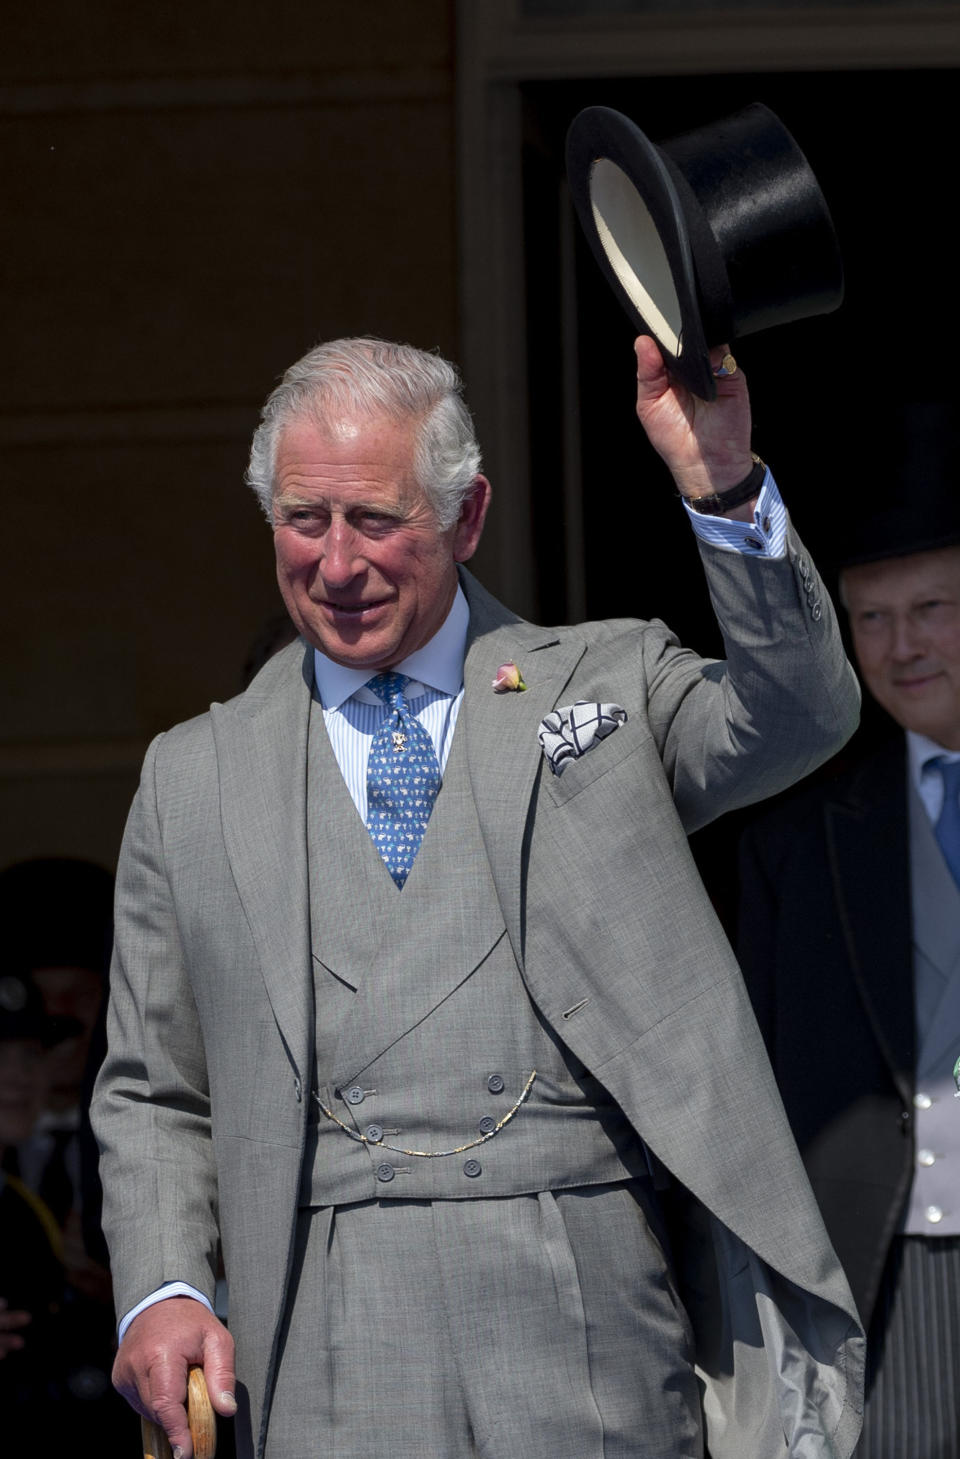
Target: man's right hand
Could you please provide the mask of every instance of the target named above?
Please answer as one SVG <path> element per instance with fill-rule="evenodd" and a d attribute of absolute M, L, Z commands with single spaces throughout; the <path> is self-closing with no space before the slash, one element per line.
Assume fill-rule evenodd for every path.
<path fill-rule="evenodd" d="M 189 1459 L 193 1452 L 185 1405 L 188 1369 L 195 1365 L 202 1366 L 213 1408 L 225 1418 L 236 1412 L 233 1338 L 206 1306 L 190 1297 L 172 1297 L 156 1302 L 131 1321 L 118 1351 L 113 1371 L 113 1384 L 137 1412 L 163 1427 L 168 1437 L 175 1459 Z"/>

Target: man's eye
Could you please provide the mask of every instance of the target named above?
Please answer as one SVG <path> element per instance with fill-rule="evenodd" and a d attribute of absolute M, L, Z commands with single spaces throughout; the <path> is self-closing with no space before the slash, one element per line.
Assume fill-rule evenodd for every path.
<path fill-rule="evenodd" d="M 957 603 L 951 598 L 931 598 L 919 604 L 917 608 L 917 616 L 923 620 L 931 620 L 936 624 L 952 622 L 957 614 Z"/>
<path fill-rule="evenodd" d="M 312 508 L 305 507 L 291 509 L 285 513 L 285 521 L 298 525 L 316 525 L 322 522 L 321 514 Z"/>

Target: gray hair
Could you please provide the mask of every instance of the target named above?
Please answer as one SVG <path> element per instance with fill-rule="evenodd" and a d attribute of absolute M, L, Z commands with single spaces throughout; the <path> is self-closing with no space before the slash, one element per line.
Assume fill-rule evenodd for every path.
<path fill-rule="evenodd" d="M 343 418 L 386 416 L 400 422 L 411 420 L 420 421 L 413 464 L 418 481 L 433 505 L 441 530 L 453 526 L 482 462 L 471 416 L 462 397 L 462 384 L 457 368 L 437 354 L 374 338 L 344 338 L 319 345 L 290 367 L 266 401 L 253 440 L 245 479 L 256 494 L 268 519 L 272 522 L 272 494 L 277 447 L 282 430 L 294 419 L 310 418 L 322 429 L 332 429 Z"/>

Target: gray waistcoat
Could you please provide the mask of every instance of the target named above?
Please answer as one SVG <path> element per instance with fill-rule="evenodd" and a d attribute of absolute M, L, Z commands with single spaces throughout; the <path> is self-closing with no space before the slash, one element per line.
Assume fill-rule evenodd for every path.
<path fill-rule="evenodd" d="M 428 830 L 403 892 L 397 891 L 353 805 L 331 750 L 319 708 L 315 706 L 310 728 L 308 814 L 317 1053 L 316 1099 L 300 1204 L 336 1205 L 376 1198 L 478 1198 L 618 1181 L 647 1173 L 644 1151 L 615 1104 L 540 1019 L 526 992 L 506 931 L 487 860 L 466 773 L 462 728 L 458 729 Z"/>
<path fill-rule="evenodd" d="M 954 1098 L 953 1064 L 960 1053 L 960 894 L 937 843 L 932 826 L 913 787 L 909 795 L 910 851 L 913 927 L 913 955 L 918 1045 L 915 1107 L 917 1164 L 903 1228 L 908 1233 L 934 1237 L 960 1234 L 960 1102 Z"/>

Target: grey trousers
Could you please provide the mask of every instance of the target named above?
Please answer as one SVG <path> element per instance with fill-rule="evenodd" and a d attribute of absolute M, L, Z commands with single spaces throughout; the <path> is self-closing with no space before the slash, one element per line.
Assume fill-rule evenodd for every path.
<path fill-rule="evenodd" d="M 908 1236 L 896 1239 L 891 1249 L 868 1341 L 868 1372 L 863 1432 L 854 1459 L 960 1459 L 960 1237 L 931 1238 Z"/>
<path fill-rule="evenodd" d="M 703 1459 L 700 1407 L 689 1326 L 660 1244 L 644 1214 L 647 1186 L 636 1182 L 498 1199 L 455 1201 L 381 1201 L 300 1211 L 296 1267 L 267 1436 L 266 1459 L 519 1459 Z"/>

